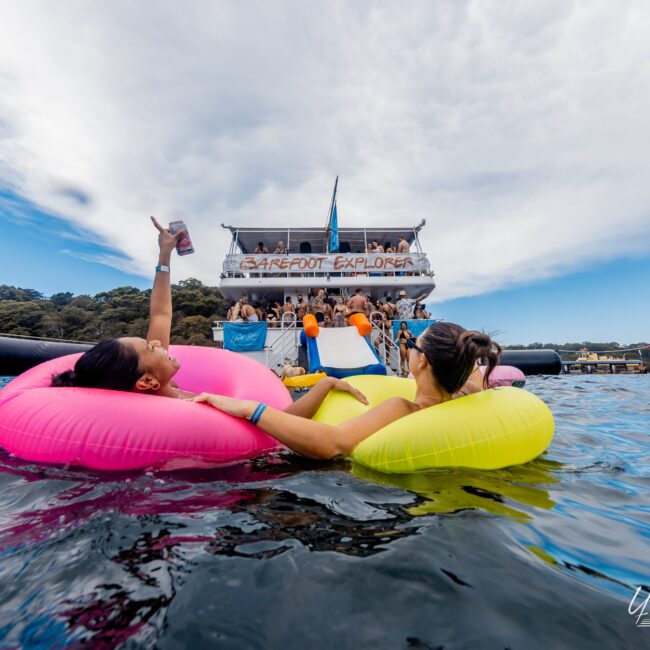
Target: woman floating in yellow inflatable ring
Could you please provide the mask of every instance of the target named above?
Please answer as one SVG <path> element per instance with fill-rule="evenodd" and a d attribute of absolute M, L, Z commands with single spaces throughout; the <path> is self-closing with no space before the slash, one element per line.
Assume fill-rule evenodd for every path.
<path fill-rule="evenodd" d="M 364 440 L 402 418 L 462 396 L 484 390 L 491 373 L 498 364 L 501 348 L 487 334 L 467 330 L 454 323 L 440 322 L 432 325 L 414 341 L 409 340 L 408 365 L 415 381 L 415 396 L 411 399 L 401 396 L 392 396 L 362 413 L 336 424 L 332 424 L 311 419 L 317 412 L 331 388 L 327 383 L 331 378 L 322 379 L 301 401 L 301 416 L 291 414 L 291 407 L 285 412 L 267 406 L 263 403 L 204 393 L 192 399 L 197 402 L 206 402 L 218 409 L 234 416 L 247 419 L 296 452 L 311 458 L 327 459 L 340 455 L 348 455 Z M 480 358 L 488 365 L 484 378 L 476 365 Z M 356 394 L 357 400 L 366 403 L 365 396 Z"/>

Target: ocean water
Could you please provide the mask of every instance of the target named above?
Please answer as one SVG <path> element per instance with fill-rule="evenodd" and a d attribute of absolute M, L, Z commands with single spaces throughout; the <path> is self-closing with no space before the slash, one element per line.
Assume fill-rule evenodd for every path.
<path fill-rule="evenodd" d="M 553 649 L 650 647 L 650 627 L 639 626 L 628 610 L 636 589 L 642 587 L 636 608 L 650 591 L 650 376 L 594 375 L 529 378 L 527 387 L 547 402 L 555 414 L 557 433 L 546 455 L 524 466 L 489 472 L 454 469 L 401 477 L 368 472 L 347 462 L 315 463 L 281 452 L 239 466 L 215 470 L 113 474 L 38 465 L 0 454 L 0 648 L 126 647 L 190 648 L 387 648 L 466 648 Z"/>

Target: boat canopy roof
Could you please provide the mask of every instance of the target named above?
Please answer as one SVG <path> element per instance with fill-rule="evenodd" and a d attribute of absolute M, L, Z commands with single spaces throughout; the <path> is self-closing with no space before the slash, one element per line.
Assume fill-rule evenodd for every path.
<path fill-rule="evenodd" d="M 326 243 L 328 239 L 328 232 L 326 227 L 280 227 L 276 228 L 242 227 L 221 224 L 223 228 L 230 230 L 233 237 L 232 249 L 239 248 L 243 254 L 252 254 L 260 241 L 267 247 L 271 254 L 277 246 L 278 241 L 282 241 L 290 253 L 310 253 L 321 254 L 326 252 Z M 410 245 L 417 239 L 417 235 L 427 222 L 423 219 L 419 225 L 412 227 L 375 227 L 339 228 L 340 251 L 354 253 L 366 251 L 367 242 L 378 241 L 382 246 L 389 242 L 395 247 L 398 242 L 398 236 L 403 235 Z"/>

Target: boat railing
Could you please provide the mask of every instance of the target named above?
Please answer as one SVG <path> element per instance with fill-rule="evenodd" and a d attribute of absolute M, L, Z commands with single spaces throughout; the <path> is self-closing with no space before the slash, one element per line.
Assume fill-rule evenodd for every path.
<path fill-rule="evenodd" d="M 294 361 L 295 353 L 298 343 L 298 331 L 296 314 L 292 312 L 286 312 L 278 322 L 281 330 L 280 334 L 273 342 L 270 346 L 265 347 L 265 365 L 276 372 L 280 370 L 287 361 Z"/>
<path fill-rule="evenodd" d="M 401 364 L 399 350 L 394 344 L 392 338 L 392 328 L 385 328 L 386 323 L 381 312 L 375 311 L 370 314 L 370 321 L 372 325 L 372 330 L 370 336 L 371 341 L 378 355 L 382 362 L 386 367 L 389 374 L 396 375 L 401 375 Z"/>
<path fill-rule="evenodd" d="M 296 277 L 335 277 L 402 276 L 406 275 L 417 276 L 433 276 L 426 253 L 414 253 L 340 254 L 336 253 L 324 254 L 263 254 L 253 255 L 231 254 L 226 255 L 223 265 L 222 278 Z"/>

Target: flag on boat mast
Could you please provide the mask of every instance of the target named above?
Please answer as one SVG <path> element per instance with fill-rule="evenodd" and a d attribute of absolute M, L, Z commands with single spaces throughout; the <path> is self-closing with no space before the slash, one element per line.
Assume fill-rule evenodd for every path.
<path fill-rule="evenodd" d="M 335 201 L 330 221 L 329 244 L 329 252 L 338 252 L 339 248 L 339 237 L 338 224 L 337 207 Z"/>
<path fill-rule="evenodd" d="M 338 181 L 338 175 L 336 179 L 329 213 L 328 217 L 327 232 L 327 252 L 338 252 L 339 248 L 339 239 L 338 218 L 336 201 L 336 197 Z"/>

